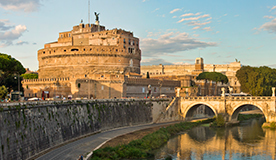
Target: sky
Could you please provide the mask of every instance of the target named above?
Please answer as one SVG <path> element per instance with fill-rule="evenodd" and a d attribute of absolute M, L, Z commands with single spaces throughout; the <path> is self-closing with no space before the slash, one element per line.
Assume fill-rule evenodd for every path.
<path fill-rule="evenodd" d="M 120 28 L 134 33 L 134 36 L 140 39 L 140 48 L 142 52 L 142 56 L 141 65 L 176 64 L 176 65 L 187 64 L 194 64 L 195 58 L 202 57 L 205 64 L 228 64 L 237 60 L 243 65 L 258 66 L 267 66 L 276 68 L 276 0 L 214 0 L 210 1 L 204 0 L 96 0 L 90 0 L 90 23 L 95 23 L 95 17 L 94 12 L 100 13 L 100 24 L 105 26 L 108 29 Z M 45 43 L 57 41 L 59 32 L 69 31 L 83 19 L 83 23 L 88 23 L 88 0 L 0 0 L 0 53 L 4 53 L 12 56 L 21 62 L 25 68 L 29 68 L 34 71 L 38 69 L 37 51 L 43 48 Z"/>

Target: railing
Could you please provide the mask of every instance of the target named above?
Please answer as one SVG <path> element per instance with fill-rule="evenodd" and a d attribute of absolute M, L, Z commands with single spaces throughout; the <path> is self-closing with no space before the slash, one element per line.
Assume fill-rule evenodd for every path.
<path fill-rule="evenodd" d="M 63 100 L 45 101 L 33 101 L 15 102 L 0 102 L 0 108 L 6 108 L 10 106 L 10 107 L 15 106 L 37 106 L 45 105 L 64 104 L 80 103 L 97 102 L 101 103 L 112 102 L 125 102 L 142 101 L 158 101 L 162 100 L 167 101 L 171 100 L 168 98 L 158 98 L 152 99 L 138 98 L 132 99 L 128 98 L 130 99 L 82 99 L 78 100 L 74 99 L 75 100 Z"/>
<path fill-rule="evenodd" d="M 269 96 L 228 96 L 224 97 L 220 96 L 194 96 L 190 97 L 181 97 L 182 99 L 189 100 L 275 100 L 275 97 Z"/>

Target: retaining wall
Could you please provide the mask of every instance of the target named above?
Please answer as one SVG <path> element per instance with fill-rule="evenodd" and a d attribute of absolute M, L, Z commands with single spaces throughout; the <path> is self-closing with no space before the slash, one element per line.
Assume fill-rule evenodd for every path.
<path fill-rule="evenodd" d="M 153 110 L 153 106 L 157 107 L 159 106 L 163 108 L 169 103 L 169 100 L 138 100 L 128 99 L 126 100 L 119 100 L 83 101 L 54 102 L 47 104 L 40 103 L 36 104 L 22 104 L 20 105 L 0 107 L 0 143 L 1 147 L 0 152 L 0 160 L 13 160 L 26 159 L 44 150 L 61 144 L 71 139 L 95 132 L 106 130 L 119 127 L 135 125 L 148 123 L 152 123 L 154 114 L 152 112 Z"/>

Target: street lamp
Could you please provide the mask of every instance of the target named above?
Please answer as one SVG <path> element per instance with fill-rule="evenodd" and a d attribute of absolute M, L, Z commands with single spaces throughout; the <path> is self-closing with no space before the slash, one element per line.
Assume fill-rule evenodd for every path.
<path fill-rule="evenodd" d="M 18 79 L 18 92 L 20 92 L 20 78 L 18 73 L 14 78 L 14 79 Z M 17 76 L 18 76 L 18 77 L 17 78 Z"/>

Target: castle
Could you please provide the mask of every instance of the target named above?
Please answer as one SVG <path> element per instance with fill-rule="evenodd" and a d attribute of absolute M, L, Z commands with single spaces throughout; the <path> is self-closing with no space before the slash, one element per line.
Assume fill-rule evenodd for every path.
<path fill-rule="evenodd" d="M 109 30 L 102 26 L 96 20 L 96 24 L 85 24 L 81 23 L 75 27 L 70 31 L 59 33 L 59 39 L 55 42 L 45 44 L 43 49 L 38 50 L 38 60 L 39 62 L 38 79 L 27 79 L 22 81 L 25 97 L 40 97 L 44 98 L 59 97 L 74 97 L 99 98 L 146 97 L 149 93 L 153 96 L 164 94 L 171 96 L 175 96 L 175 87 L 180 87 L 180 82 L 172 80 L 164 80 L 141 78 L 140 71 L 141 51 L 139 47 L 139 39 L 133 36 L 132 32 L 127 31 L 120 29 L 115 29 Z"/>

